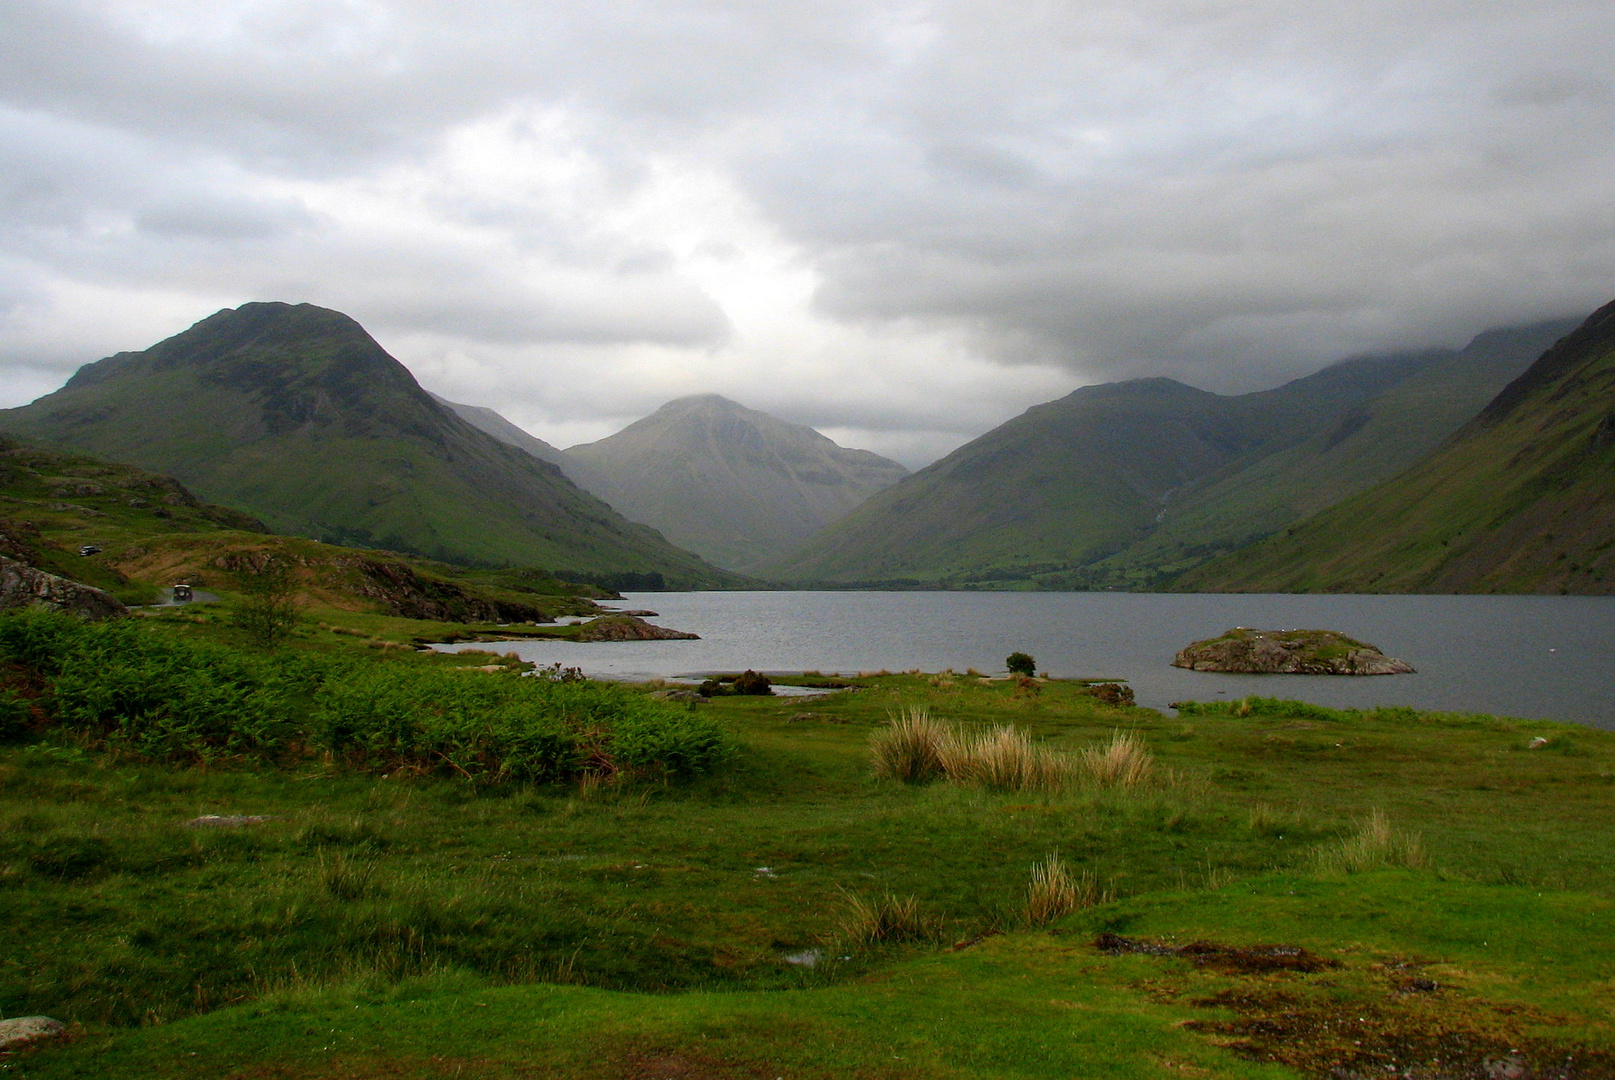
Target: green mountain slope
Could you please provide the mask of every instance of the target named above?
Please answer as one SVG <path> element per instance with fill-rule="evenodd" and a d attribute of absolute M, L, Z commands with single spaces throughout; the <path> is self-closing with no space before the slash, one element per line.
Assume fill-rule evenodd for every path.
<path fill-rule="evenodd" d="M 907 581 L 957 586 L 1074 588 L 1153 586 L 1199 564 L 1263 538 L 1411 465 L 1456 429 L 1574 323 L 1561 320 L 1483 333 L 1464 348 L 1348 360 L 1270 391 L 1225 398 L 1164 379 L 1085 387 L 1066 398 L 1030 410 L 879 496 L 787 557 L 758 570 L 784 579 L 841 582 Z"/>
<path fill-rule="evenodd" d="M 1426 460 L 1396 478 L 1353 497 L 1270 540 L 1190 572 L 1178 584 L 1185 589 L 1244 591 L 1507 592 L 1615 593 L 1615 305 L 1601 309 L 1510 383 L 1482 412 Z"/>
<path fill-rule="evenodd" d="M 1096 584 L 1146 585 L 1261 539 L 1412 466 L 1460 428 L 1559 338 L 1573 330 L 1579 320 L 1562 319 L 1482 333 L 1457 352 L 1431 354 L 1434 358 L 1410 376 L 1353 407 L 1297 444 L 1210 475 L 1173 500 L 1150 536 L 1088 569 Z"/>
<path fill-rule="evenodd" d="M 726 567 L 746 572 L 800 543 L 874 494 L 908 475 L 903 465 L 867 451 L 843 448 L 808 426 L 789 423 L 712 394 L 679 398 L 609 438 L 567 449 L 564 468 L 581 484 L 629 518 L 656 527 L 672 541 Z"/>
<path fill-rule="evenodd" d="M 1363 401 L 1412 375 L 1435 357 L 1421 354 L 1348 361 L 1271 391 L 1229 398 L 1160 378 L 1084 387 L 1057 401 L 1037 406 L 881 493 L 786 557 L 757 571 L 786 580 L 857 581 L 903 580 L 955 585 L 992 584 L 1058 588 L 1087 584 L 1083 569 L 1151 535 L 1173 500 L 1220 471 L 1296 444 Z"/>
<path fill-rule="evenodd" d="M 144 352 L 124 353 L 81 368 L 63 389 L 22 408 L 0 411 L 0 429 L 176 476 L 205 499 L 246 509 L 279 531 L 424 554 L 456 563 L 541 565 L 558 570 L 653 573 L 689 586 L 733 580 L 578 489 L 556 469 L 487 435 L 439 404 L 350 317 L 309 305 L 256 303 L 222 311 Z"/>

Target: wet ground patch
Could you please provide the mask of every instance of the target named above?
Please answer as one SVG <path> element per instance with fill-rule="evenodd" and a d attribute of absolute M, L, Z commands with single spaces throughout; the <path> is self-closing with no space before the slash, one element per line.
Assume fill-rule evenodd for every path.
<path fill-rule="evenodd" d="M 1193 967 L 1182 979 L 1150 979 L 1143 985 L 1155 1000 L 1174 1000 L 1225 1014 L 1217 1018 L 1193 1018 L 1180 1024 L 1246 1060 L 1281 1064 L 1322 1080 L 1615 1080 L 1615 1052 L 1555 1039 L 1551 1031 L 1577 1022 L 1527 1005 L 1487 1000 L 1430 976 L 1422 963 L 1399 958 L 1349 963 L 1290 945 L 1228 945 L 1202 940 L 1182 944 L 1103 933 L 1093 946 L 1107 955 L 1140 955 L 1187 960 Z"/>
<path fill-rule="evenodd" d="M 1116 955 L 1131 953 L 1148 955 L 1181 957 L 1188 960 L 1196 967 L 1223 973 L 1286 971 L 1308 973 L 1341 966 L 1339 961 L 1323 957 L 1297 946 L 1277 945 L 1231 946 L 1200 940 L 1181 945 L 1148 939 L 1131 939 L 1112 933 L 1103 933 L 1096 939 L 1095 945 L 1100 951 Z"/>

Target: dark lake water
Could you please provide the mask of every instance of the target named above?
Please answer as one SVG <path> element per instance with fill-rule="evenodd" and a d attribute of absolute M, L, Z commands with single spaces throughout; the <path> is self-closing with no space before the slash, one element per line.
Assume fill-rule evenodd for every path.
<path fill-rule="evenodd" d="M 1023 650 L 1056 677 L 1102 677 L 1128 680 L 1141 704 L 1162 709 L 1171 701 L 1262 694 L 1337 706 L 1393 705 L 1574 721 L 1615 729 L 1615 597 L 1361 596 L 1074 593 L 846 592 L 704 592 L 635 594 L 613 607 L 653 609 L 661 614 L 653 623 L 701 634 L 701 640 L 631 643 L 520 642 L 509 645 L 527 660 L 576 666 L 597 677 L 642 678 L 737 670 L 846 672 L 945 668 L 1001 671 L 1006 654 Z M 1372 644 L 1418 668 L 1417 674 L 1373 677 L 1243 676 L 1188 672 L 1169 665 L 1178 648 L 1233 627 L 1333 629 Z"/>

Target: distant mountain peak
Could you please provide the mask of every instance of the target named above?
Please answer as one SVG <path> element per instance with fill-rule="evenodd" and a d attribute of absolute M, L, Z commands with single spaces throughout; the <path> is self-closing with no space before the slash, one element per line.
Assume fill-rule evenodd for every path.
<path fill-rule="evenodd" d="M 712 392 L 676 398 L 611 437 L 565 450 L 570 475 L 633 520 L 654 526 L 671 540 L 723 566 L 740 570 L 777 555 L 908 473 L 903 465 L 867 451 L 844 448 L 809 426 L 788 422 Z"/>

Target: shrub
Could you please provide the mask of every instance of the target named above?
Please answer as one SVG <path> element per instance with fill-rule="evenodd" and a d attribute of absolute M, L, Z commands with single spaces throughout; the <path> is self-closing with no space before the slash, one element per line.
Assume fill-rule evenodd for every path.
<path fill-rule="evenodd" d="M 1026 653 L 1017 651 L 1012 653 L 1006 658 L 1005 665 L 1010 674 L 1030 677 L 1036 674 L 1036 664 L 1034 658 Z"/>
<path fill-rule="evenodd" d="M 1107 705 L 1114 707 L 1132 707 L 1135 703 L 1135 693 L 1128 685 L 1111 682 L 1088 685 L 1081 693 L 1095 698 Z"/>
<path fill-rule="evenodd" d="M 87 627 L 82 635 L 56 635 L 57 653 L 41 666 L 49 675 L 48 713 L 52 721 L 103 742 L 153 760 L 205 762 L 226 758 L 277 756 L 294 736 L 291 699 L 302 687 L 292 668 L 203 643 L 166 639 L 133 622 L 120 620 Z"/>
<path fill-rule="evenodd" d="M 749 669 L 736 677 L 732 685 L 732 692 L 737 695 L 756 696 L 772 696 L 773 691 L 770 680 L 765 676 Z"/>
<path fill-rule="evenodd" d="M 924 707 L 910 707 L 895 717 L 886 726 L 873 733 L 870 740 L 873 768 L 877 777 L 904 781 L 910 783 L 927 781 L 942 775 L 944 770 L 941 758 L 942 745 L 950 733 L 948 726 L 932 718 Z"/>
<path fill-rule="evenodd" d="M 156 760 L 203 762 L 233 758 L 280 759 L 319 753 L 358 767 L 456 773 L 475 780 L 559 781 L 587 771 L 602 775 L 688 776 L 716 766 L 731 753 L 730 740 L 717 721 L 612 684 L 578 681 L 566 673 L 544 678 L 473 678 L 447 670 L 380 661 L 343 662 L 245 653 L 214 645 L 170 639 L 132 620 L 86 625 L 69 616 L 24 613 L 0 617 L 0 659 L 26 664 L 49 691 L 42 700 L 49 720 L 111 746 Z"/>
<path fill-rule="evenodd" d="M 1116 732 L 1108 744 L 1083 750 L 1081 758 L 1083 766 L 1092 780 L 1101 786 L 1134 787 L 1148 780 L 1153 770 L 1153 757 L 1141 739 L 1131 733 Z"/>
<path fill-rule="evenodd" d="M 242 581 L 243 596 L 237 603 L 233 620 L 255 645 L 265 648 L 273 648 L 291 635 L 299 620 L 300 603 L 297 584 L 290 565 L 279 557 L 269 556 Z"/>
<path fill-rule="evenodd" d="M 311 727 L 315 745 L 352 764 L 386 769 L 408 768 L 423 772 L 447 769 L 476 780 L 556 781 L 587 772 L 613 778 L 619 774 L 687 776 L 709 769 L 728 757 L 729 739 L 717 721 L 611 684 L 537 679 L 468 679 L 437 670 L 398 670 L 375 664 L 330 682 L 317 698 Z"/>

